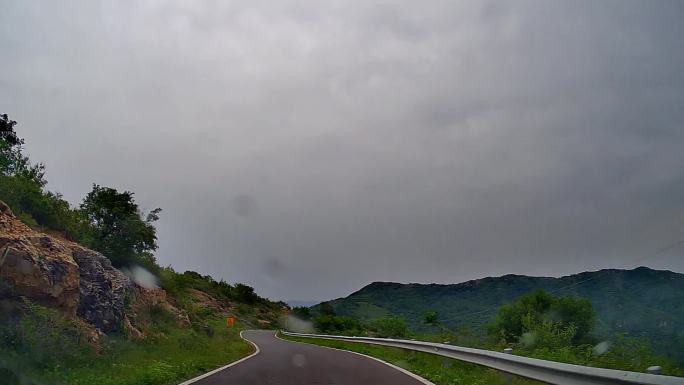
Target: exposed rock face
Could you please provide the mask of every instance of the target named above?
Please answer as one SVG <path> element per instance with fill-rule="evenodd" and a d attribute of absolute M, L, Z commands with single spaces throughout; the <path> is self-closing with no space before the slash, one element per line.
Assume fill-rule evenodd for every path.
<path fill-rule="evenodd" d="M 190 326 L 191 323 L 187 314 L 174 306 L 168 301 L 166 291 L 162 289 L 146 289 L 136 285 L 134 291 L 134 300 L 131 309 L 128 315 L 134 325 L 143 324 L 145 321 L 142 316 L 150 312 L 151 309 L 156 308 L 162 310 L 172 316 L 178 326 Z"/>
<path fill-rule="evenodd" d="M 9 206 L 3 202 L 1 200 L 0 203 L 0 214 L 7 214 L 11 216 L 13 216 L 13 214 Z"/>
<path fill-rule="evenodd" d="M 210 309 L 217 313 L 226 313 L 233 309 L 232 303 L 229 301 L 225 301 L 221 302 L 212 297 L 206 293 L 202 291 L 194 289 L 189 289 L 190 299 L 193 303 L 193 307 L 199 309 Z"/>
<path fill-rule="evenodd" d="M 101 254 L 91 250 L 82 248 L 74 248 L 72 255 L 79 267 L 80 279 L 80 295 L 77 314 L 87 322 L 93 325 L 104 333 L 121 331 L 124 324 L 126 300 L 131 300 L 133 288 L 130 279 L 117 269 L 112 266 L 110 260 Z"/>
<path fill-rule="evenodd" d="M 179 326 L 190 326 L 190 321 L 186 313 L 173 306 L 168 300 L 164 289 L 147 289 L 137 285 L 119 270 L 113 267 L 109 259 L 97 252 L 83 247 L 73 242 L 37 232 L 25 225 L 13 215 L 9 207 L 0 200 L 0 300 L 23 296 L 36 303 L 59 310 L 69 316 L 78 317 L 103 333 L 126 331 L 132 338 L 144 338 L 144 334 L 139 330 L 146 322 L 145 316 L 152 308 L 161 309 L 171 315 Z"/>
<path fill-rule="evenodd" d="M 4 283 L 0 289 L 0 298 L 15 296 L 24 296 L 36 302 L 46 306 L 58 309 L 69 315 L 75 315 L 79 300 L 79 275 L 78 266 L 71 256 L 71 250 L 69 246 L 48 236 L 35 232 L 16 219 L 3 202 L 0 206 L 0 280 Z"/>

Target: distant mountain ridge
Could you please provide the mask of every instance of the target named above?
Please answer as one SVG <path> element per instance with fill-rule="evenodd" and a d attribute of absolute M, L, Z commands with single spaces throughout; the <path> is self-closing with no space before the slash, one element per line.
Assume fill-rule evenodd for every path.
<path fill-rule="evenodd" d="M 438 319 L 446 326 L 452 328 L 468 328 L 478 330 L 493 320 L 499 307 L 537 289 L 544 289 L 556 295 L 589 298 L 598 314 L 594 333 L 598 336 L 611 336 L 617 333 L 625 333 L 632 336 L 643 337 L 669 352 L 677 352 L 680 362 L 684 359 L 684 281 L 684 275 L 676 272 L 639 267 L 631 270 L 608 269 L 592 272 L 585 272 L 558 278 L 511 275 L 478 279 L 456 284 L 405 284 L 389 282 L 374 282 L 346 297 L 330 301 L 337 314 L 368 320 L 392 314 L 405 318 L 412 329 L 417 331 L 426 330 L 427 326 L 421 322 L 426 311 L 438 311 Z"/>
<path fill-rule="evenodd" d="M 291 307 L 311 307 L 319 303 L 321 301 L 305 300 L 286 300 L 288 301 L 284 301 Z"/>

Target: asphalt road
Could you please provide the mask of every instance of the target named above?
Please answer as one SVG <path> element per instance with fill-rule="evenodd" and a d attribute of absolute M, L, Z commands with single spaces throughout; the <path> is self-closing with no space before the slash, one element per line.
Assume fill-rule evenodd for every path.
<path fill-rule="evenodd" d="M 326 385 L 330 384 L 341 385 L 383 385 L 425 385 L 421 381 L 378 361 L 352 353 L 277 339 L 273 331 L 245 331 L 243 336 L 257 345 L 261 352 L 255 356 L 194 383 L 192 385 L 296 385 L 309 384 Z"/>

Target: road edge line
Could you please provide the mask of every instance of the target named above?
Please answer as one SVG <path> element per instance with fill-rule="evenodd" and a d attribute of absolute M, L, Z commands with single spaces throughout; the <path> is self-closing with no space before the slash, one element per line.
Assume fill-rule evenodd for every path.
<path fill-rule="evenodd" d="M 294 341 L 285 339 L 280 337 L 276 331 L 275 336 L 276 338 L 286 342 L 303 344 L 311 346 L 317 346 L 323 348 L 345 352 L 354 354 L 358 355 L 380 362 L 413 378 L 421 382 L 426 385 L 437 385 L 432 382 L 416 374 L 405 369 L 383 360 L 376 357 L 371 356 L 361 353 L 353 351 L 336 348 L 298 341 Z"/>
<path fill-rule="evenodd" d="M 258 346 L 253 342 L 247 339 L 243 335 L 244 331 L 240 331 L 240 338 L 254 346 L 255 350 L 253 353 L 247 356 L 211 371 L 194 378 L 185 381 L 177 385 L 188 385 L 194 383 L 210 376 L 249 359 L 259 354 L 260 350 Z"/>

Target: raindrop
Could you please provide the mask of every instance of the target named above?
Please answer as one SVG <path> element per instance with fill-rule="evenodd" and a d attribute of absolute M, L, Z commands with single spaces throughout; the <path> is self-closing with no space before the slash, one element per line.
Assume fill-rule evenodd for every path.
<path fill-rule="evenodd" d="M 306 366 L 307 362 L 307 360 L 305 356 L 301 354 L 297 353 L 292 356 L 292 365 L 296 367 L 302 367 Z"/>

